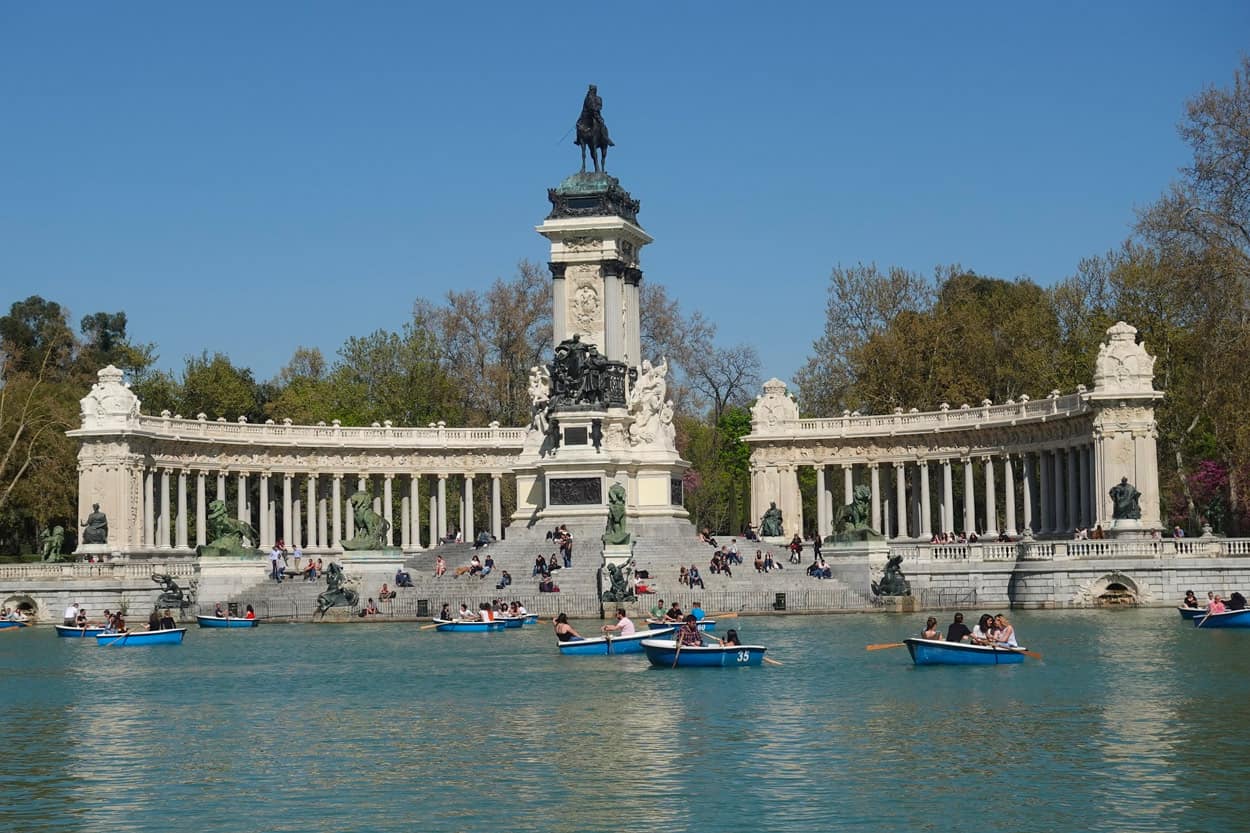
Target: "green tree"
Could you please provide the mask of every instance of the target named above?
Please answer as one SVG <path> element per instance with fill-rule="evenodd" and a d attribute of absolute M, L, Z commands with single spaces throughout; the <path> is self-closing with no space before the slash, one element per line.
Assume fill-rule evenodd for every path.
<path fill-rule="evenodd" d="M 236 367 L 224 353 L 204 354 L 188 357 L 183 373 L 179 401 L 179 410 L 183 416 L 190 418 L 202 412 L 210 418 L 247 416 L 252 421 L 263 419 L 262 405 L 257 383 L 249 369 Z"/>

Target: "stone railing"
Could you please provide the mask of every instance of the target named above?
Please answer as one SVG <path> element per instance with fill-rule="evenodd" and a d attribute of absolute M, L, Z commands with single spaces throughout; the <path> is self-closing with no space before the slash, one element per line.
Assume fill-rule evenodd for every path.
<path fill-rule="evenodd" d="M 1062 396 L 1056 395 L 1037 400 L 1024 398 L 1020 401 L 998 405 L 962 406 L 956 409 L 945 407 L 937 411 L 896 412 L 884 415 L 861 415 L 845 414 L 839 417 L 811 419 L 782 420 L 771 426 L 761 425 L 753 426 L 753 433 L 793 435 L 797 437 L 824 436 L 875 436 L 897 434 L 929 433 L 936 431 L 1016 425 L 1025 422 L 1043 422 L 1087 413 L 1090 408 L 1082 392 Z"/>
<path fill-rule="evenodd" d="M 1211 537 L 1132 541 L 1098 540 L 1062 541 L 981 542 L 968 544 L 933 544 L 902 542 L 890 542 L 890 555 L 903 555 L 905 562 L 1021 562 L 1131 558 L 1138 559 L 1250 557 L 1250 539 Z"/>
<path fill-rule="evenodd" d="M 0 581 L 103 578 L 116 580 L 146 578 L 157 573 L 163 573 L 175 577 L 194 577 L 197 571 L 197 559 L 190 558 L 174 561 L 117 561 L 94 563 L 40 563 L 9 565 L 0 565 Z"/>
<path fill-rule="evenodd" d="M 427 427 L 397 427 L 388 423 L 363 427 L 347 427 L 336 424 L 318 425 L 301 425 L 285 422 L 250 423 L 246 422 L 140 415 L 132 421 L 130 432 L 156 439 L 182 440 L 286 446 L 339 446 L 393 448 L 461 448 L 520 449 L 524 441 L 525 429 L 494 425 L 480 428 L 455 428 L 438 425 Z M 92 433 L 92 428 L 85 426 L 74 435 Z M 117 433 L 117 428 L 109 428 L 104 433 Z"/>

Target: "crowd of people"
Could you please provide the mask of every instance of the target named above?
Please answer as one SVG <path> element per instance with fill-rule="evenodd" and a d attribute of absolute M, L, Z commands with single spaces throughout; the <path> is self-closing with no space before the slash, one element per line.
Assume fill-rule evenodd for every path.
<path fill-rule="evenodd" d="M 980 616 L 976 625 L 970 629 L 966 626 L 963 613 L 955 613 L 952 621 L 944 634 L 938 629 L 938 620 L 931 616 L 927 618 L 924 630 L 921 635 L 924 639 L 952 642 L 961 642 L 979 645 L 1016 648 L 1018 645 L 1014 628 L 1004 614 L 992 615 L 987 613 Z"/>
<path fill-rule="evenodd" d="M 471 610 L 465 602 L 460 604 L 458 611 L 452 612 L 449 603 L 443 603 L 437 619 L 443 621 L 449 621 L 472 622 L 477 621 L 488 622 L 495 621 L 500 618 L 527 616 L 528 612 L 524 605 L 518 601 L 507 602 L 502 599 L 494 599 L 489 602 L 483 602 L 479 604 L 477 610 Z"/>
<path fill-rule="evenodd" d="M 24 623 L 29 621 L 30 617 L 25 609 L 17 608 L 10 609 L 7 605 L 0 612 L 0 619 L 7 621 L 21 622 Z"/>
<path fill-rule="evenodd" d="M 1226 602 L 1221 595 L 1208 590 L 1206 604 L 1200 603 L 1193 590 L 1187 590 L 1181 606 L 1190 609 L 1204 609 L 1209 613 L 1220 613 L 1244 610 L 1248 607 L 1245 596 L 1238 591 L 1232 592 Z"/>

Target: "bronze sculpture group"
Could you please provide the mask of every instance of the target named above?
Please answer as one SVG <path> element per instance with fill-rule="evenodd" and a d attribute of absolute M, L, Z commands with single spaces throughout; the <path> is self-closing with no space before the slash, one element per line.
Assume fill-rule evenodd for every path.
<path fill-rule="evenodd" d="M 586 173 L 586 152 L 589 148 L 594 171 L 599 173 L 606 172 L 606 160 L 607 148 L 615 145 L 609 137 L 607 128 L 602 116 L 602 100 L 598 94 L 596 85 L 590 84 L 584 100 L 583 107 L 576 124 L 576 138 L 574 143 L 581 148 L 582 160 L 581 171 Z"/>

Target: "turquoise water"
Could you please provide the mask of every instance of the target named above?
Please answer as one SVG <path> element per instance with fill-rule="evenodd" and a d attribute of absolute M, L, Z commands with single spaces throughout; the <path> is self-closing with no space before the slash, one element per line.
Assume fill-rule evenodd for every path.
<path fill-rule="evenodd" d="M 865 652 L 865 644 L 897 640 L 922 624 L 923 616 L 742 617 L 735 622 L 748 642 L 764 642 L 782 667 L 688 670 L 651 669 L 643 658 L 559 657 L 547 627 L 490 634 L 441 634 L 408 624 L 270 625 L 251 631 L 190 631 L 183 647 L 99 649 L 92 641 L 59 640 L 45 627 L 0 636 L 0 747 L 6 754 L 0 789 L 0 829 L 64 831 L 658 831 L 940 830 L 944 831 L 1211 830 L 1242 827 L 1250 770 L 1244 750 L 1250 719 L 1250 631 L 1197 631 L 1170 611 L 1020 613 L 1013 618 L 1022 641 L 1045 657 L 1013 667 L 913 667 L 904 649 Z"/>

